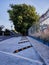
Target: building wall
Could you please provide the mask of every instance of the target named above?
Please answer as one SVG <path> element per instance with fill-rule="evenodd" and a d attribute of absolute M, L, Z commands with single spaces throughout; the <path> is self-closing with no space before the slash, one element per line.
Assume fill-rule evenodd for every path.
<path fill-rule="evenodd" d="M 32 35 L 36 33 L 38 28 L 38 24 L 35 24 L 31 26 L 28 30 L 28 35 Z"/>
<path fill-rule="evenodd" d="M 35 29 L 33 26 L 31 27 L 30 27 L 28 31 L 28 35 L 32 35 L 34 33 Z"/>
<path fill-rule="evenodd" d="M 49 22 L 49 18 L 47 18 L 47 19 L 40 23 L 40 25 L 42 25 L 47 24 L 48 26 Z"/>

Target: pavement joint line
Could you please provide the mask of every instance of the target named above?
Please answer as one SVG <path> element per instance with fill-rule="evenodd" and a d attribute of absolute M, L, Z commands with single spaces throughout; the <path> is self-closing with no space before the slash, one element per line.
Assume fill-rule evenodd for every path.
<path fill-rule="evenodd" d="M 43 62 L 35 60 L 28 58 L 18 55 L 16 55 L 11 53 L 0 51 L 0 53 L 1 53 L 14 56 L 15 57 L 16 57 L 29 61 L 33 63 L 33 62 L 43 65 Z"/>

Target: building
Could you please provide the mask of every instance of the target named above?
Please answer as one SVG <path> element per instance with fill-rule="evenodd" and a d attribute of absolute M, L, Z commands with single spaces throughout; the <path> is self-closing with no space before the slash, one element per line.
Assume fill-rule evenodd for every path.
<path fill-rule="evenodd" d="M 38 29 L 38 31 L 40 31 L 38 32 L 39 34 L 40 35 L 41 32 L 44 31 L 45 29 L 49 28 L 49 9 L 46 11 L 46 13 L 44 13 L 42 16 L 40 16 L 40 18 L 39 18 L 39 23 L 30 27 L 28 31 L 28 35 L 34 35 L 35 34 L 36 35 L 37 32 L 37 29 Z M 39 32 L 40 32 L 40 33 Z"/>
<path fill-rule="evenodd" d="M 40 26 L 40 30 L 42 30 L 42 31 L 46 29 L 47 29 L 47 28 L 49 25 L 49 9 L 45 12 L 47 13 L 45 13 L 41 16 L 39 20 Z"/>

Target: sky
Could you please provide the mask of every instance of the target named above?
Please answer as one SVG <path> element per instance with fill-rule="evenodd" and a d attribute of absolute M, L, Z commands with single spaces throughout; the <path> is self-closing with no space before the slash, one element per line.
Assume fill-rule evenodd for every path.
<path fill-rule="evenodd" d="M 10 8 L 10 6 L 8 5 L 13 4 L 23 4 L 23 3 L 31 5 L 35 7 L 38 14 L 42 15 L 44 13 L 48 10 L 49 6 L 49 0 L 0 0 L 0 26 L 3 25 L 5 26 L 5 28 L 11 29 L 11 25 L 12 27 L 13 25 L 11 21 L 9 21 L 9 13 L 8 15 L 7 10 L 11 9 Z"/>

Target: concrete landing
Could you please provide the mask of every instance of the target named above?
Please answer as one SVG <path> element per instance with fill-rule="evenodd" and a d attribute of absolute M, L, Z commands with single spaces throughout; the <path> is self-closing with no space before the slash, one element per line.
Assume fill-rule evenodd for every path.
<path fill-rule="evenodd" d="M 42 58 L 45 62 L 47 64 L 45 65 L 49 65 L 49 47 L 38 41 L 30 37 L 27 37 L 31 43 L 38 53 Z"/>

